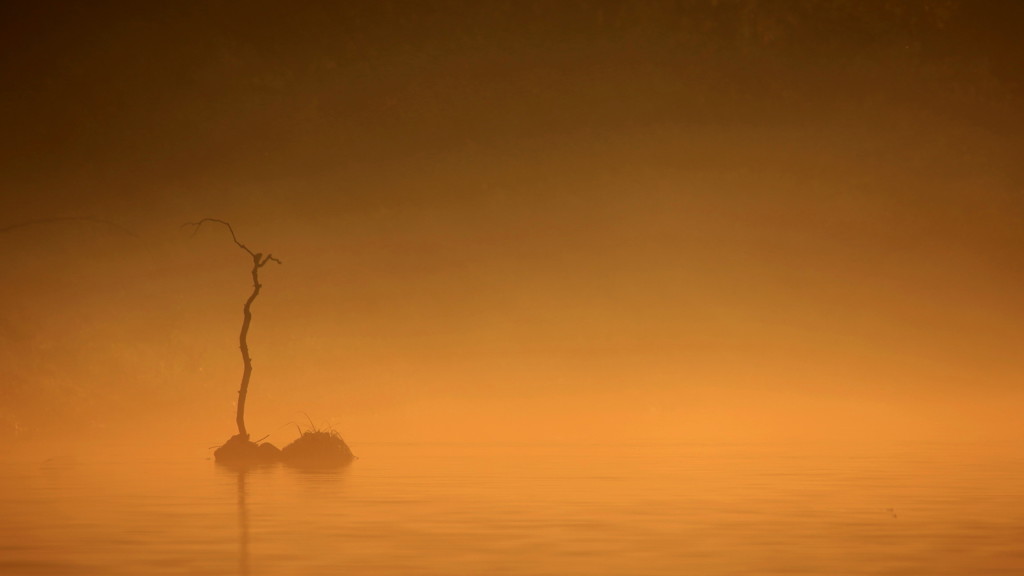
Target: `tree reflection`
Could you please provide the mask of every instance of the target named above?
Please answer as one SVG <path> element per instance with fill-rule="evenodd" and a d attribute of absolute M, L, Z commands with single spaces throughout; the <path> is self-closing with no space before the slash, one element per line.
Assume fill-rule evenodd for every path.
<path fill-rule="evenodd" d="M 248 514 L 246 482 L 247 471 L 244 469 L 237 470 L 237 499 L 239 542 L 239 567 L 238 571 L 241 576 L 248 576 L 249 572 L 249 518 Z"/>

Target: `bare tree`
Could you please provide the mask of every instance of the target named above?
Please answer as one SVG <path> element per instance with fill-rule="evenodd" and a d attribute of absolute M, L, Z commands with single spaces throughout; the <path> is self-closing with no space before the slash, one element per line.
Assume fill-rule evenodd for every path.
<path fill-rule="evenodd" d="M 282 265 L 282 262 L 269 253 L 265 255 L 259 252 L 254 252 L 245 245 L 239 241 L 231 225 L 226 221 L 214 218 L 204 218 L 197 222 L 186 223 L 182 227 L 189 226 L 194 227 L 193 235 L 197 233 L 202 224 L 209 222 L 221 224 L 227 228 L 235 244 L 251 256 L 253 264 L 251 272 L 253 284 L 253 290 L 243 306 L 243 321 L 240 333 L 239 340 L 244 369 L 238 396 L 236 419 L 239 435 L 247 441 L 249 437 L 244 422 L 244 411 L 250 377 L 252 370 L 252 364 L 247 341 L 247 336 L 252 317 L 251 308 L 252 304 L 260 292 L 261 286 L 258 275 L 259 269 L 272 261 Z"/>

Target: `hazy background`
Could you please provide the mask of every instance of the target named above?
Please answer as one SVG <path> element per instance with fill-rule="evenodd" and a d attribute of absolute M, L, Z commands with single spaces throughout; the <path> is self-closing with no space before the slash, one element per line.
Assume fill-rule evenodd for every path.
<path fill-rule="evenodd" d="M 231 436 L 241 364 L 237 341 L 251 261 L 220 227 L 205 227 L 194 237 L 181 224 L 211 216 L 231 221 L 242 242 L 285 262 L 265 267 L 249 340 L 255 367 L 247 407 L 248 430 L 282 445 L 296 435 L 291 422 L 333 425 L 352 443 L 413 440 L 672 441 L 1022 439 L 1024 276 L 1024 75 L 1018 46 L 1024 6 L 1013 1 L 737 2 L 342 2 L 8 3 L 0 11 L 0 438 L 11 447 L 39 440 L 78 438 L 93 443 L 211 446 Z"/>

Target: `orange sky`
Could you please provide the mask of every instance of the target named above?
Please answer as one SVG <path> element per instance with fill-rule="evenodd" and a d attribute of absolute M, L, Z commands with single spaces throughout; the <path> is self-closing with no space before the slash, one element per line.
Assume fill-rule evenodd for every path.
<path fill-rule="evenodd" d="M 129 437 L 217 444 L 233 432 L 233 404 L 241 371 L 237 339 L 250 262 L 221 229 L 204 229 L 193 238 L 180 224 L 211 216 L 231 221 L 242 241 L 285 262 L 265 269 L 249 340 L 255 365 L 247 421 L 251 433 L 285 444 L 295 421 L 334 425 L 354 445 L 373 440 L 744 440 L 812 438 L 1020 438 L 1024 266 L 1021 67 L 1011 52 L 1020 7 L 921 1 L 809 13 L 745 2 L 674 7 L 669 4 L 439 3 L 412 9 L 400 3 L 226 6 L 217 4 L 4 7 L 0 228 L 51 219 L 0 233 L 3 280 L 0 284 L 0 437 L 22 441 L 74 432 L 85 440 Z"/>

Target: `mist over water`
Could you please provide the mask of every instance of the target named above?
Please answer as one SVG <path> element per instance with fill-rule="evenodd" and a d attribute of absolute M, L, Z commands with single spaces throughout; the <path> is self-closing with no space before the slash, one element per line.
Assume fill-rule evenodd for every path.
<path fill-rule="evenodd" d="M 1024 574 L 1021 551 L 1024 339 L 1024 72 L 1019 48 L 1024 2 L 925 0 L 774 2 L 459 1 L 68 2 L 0 3 L 0 439 L 0 574 L 493 574 Z M 251 436 L 284 447 L 307 427 L 336 430 L 362 459 L 343 471 L 311 473 L 279 466 L 241 472 L 213 465 L 211 451 L 235 433 L 242 303 L 252 291 L 251 262 L 222 227 L 181 227 L 203 218 L 223 219 L 254 252 L 271 253 L 282 262 L 262 269 L 248 339 L 253 368 L 244 419 Z"/>
<path fill-rule="evenodd" d="M 304 471 L 279 466 L 241 471 L 194 459 L 5 461 L 0 468 L 0 571 L 6 574 L 375 574 L 701 574 L 710 576 L 748 574 L 848 574 L 1011 575 L 1024 571 L 1024 454 L 1012 447 L 968 444 L 893 444 L 868 448 L 834 444 L 371 444 L 355 447 L 362 458 L 347 468 L 331 471 Z"/>

